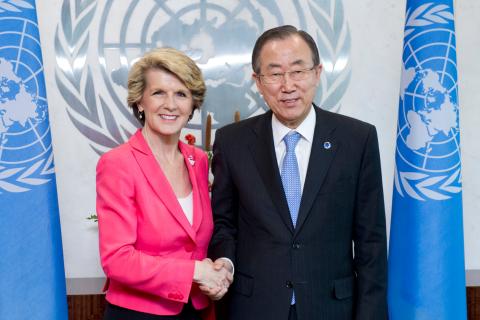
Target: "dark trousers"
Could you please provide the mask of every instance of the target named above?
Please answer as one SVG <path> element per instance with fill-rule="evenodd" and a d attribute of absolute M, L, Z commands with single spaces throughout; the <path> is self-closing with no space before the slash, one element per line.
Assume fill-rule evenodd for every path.
<path fill-rule="evenodd" d="M 228 306 L 223 302 L 225 301 L 221 300 L 216 302 L 216 319 L 219 320 L 227 320 L 228 318 Z M 296 307 L 295 305 L 291 305 L 289 311 L 288 320 L 297 320 L 297 316 Z"/>
<path fill-rule="evenodd" d="M 296 306 L 295 305 L 291 305 L 290 308 L 288 320 L 297 320 Z"/>
<path fill-rule="evenodd" d="M 194 309 L 190 302 L 184 306 L 180 314 L 176 315 L 156 315 L 132 310 L 113 305 L 107 302 L 107 303 L 103 320 L 201 320 L 201 318 L 198 311 Z"/>

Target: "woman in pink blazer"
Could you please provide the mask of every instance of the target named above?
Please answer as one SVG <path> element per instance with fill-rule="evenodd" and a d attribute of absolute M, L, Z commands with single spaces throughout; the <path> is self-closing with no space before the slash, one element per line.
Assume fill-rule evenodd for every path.
<path fill-rule="evenodd" d="M 210 300 L 203 292 L 225 292 L 231 280 L 231 275 L 223 268 L 219 268 L 205 258 L 213 227 L 208 187 L 207 157 L 203 151 L 179 141 L 180 133 L 194 112 L 203 102 L 206 89 L 200 69 L 191 59 L 181 52 L 170 48 L 152 50 L 133 65 L 128 78 L 128 104 L 143 127 L 136 132 L 128 142 L 104 154 L 97 164 L 97 206 L 101 263 L 107 277 L 106 292 L 107 306 L 104 319 L 180 319 L 189 320 L 205 318 L 212 319 Z"/>

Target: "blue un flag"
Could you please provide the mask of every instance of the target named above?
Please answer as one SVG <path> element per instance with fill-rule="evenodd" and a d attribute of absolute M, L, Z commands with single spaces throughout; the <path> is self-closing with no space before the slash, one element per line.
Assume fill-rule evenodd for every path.
<path fill-rule="evenodd" d="M 396 150 L 396 161 L 393 197 L 389 255 L 389 311 L 391 320 L 457 320 L 466 319 L 466 300 L 462 206 L 459 115 L 453 4 L 451 0 L 432 1 L 408 0 L 405 27 Z"/>
<path fill-rule="evenodd" d="M 41 50 L 35 5 L 33 0 L 9 0 L 0 2 L 0 242 L 2 246 L 0 262 L 0 319 L 67 319 L 66 291 L 58 207 L 49 121 Z"/>

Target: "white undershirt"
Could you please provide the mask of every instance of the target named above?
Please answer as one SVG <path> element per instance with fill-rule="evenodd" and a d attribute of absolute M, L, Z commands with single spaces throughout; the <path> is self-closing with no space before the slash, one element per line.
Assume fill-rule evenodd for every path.
<path fill-rule="evenodd" d="M 193 189 L 186 197 L 182 198 L 177 198 L 181 206 L 186 217 L 190 224 L 191 225 L 193 225 Z"/>

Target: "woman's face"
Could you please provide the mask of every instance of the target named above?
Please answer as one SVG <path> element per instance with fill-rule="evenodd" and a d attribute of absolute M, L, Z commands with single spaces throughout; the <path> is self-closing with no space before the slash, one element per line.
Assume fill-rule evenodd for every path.
<path fill-rule="evenodd" d="M 193 110 L 193 100 L 192 95 L 188 88 L 173 74 L 160 69 L 150 69 L 145 73 L 146 86 L 138 106 L 139 111 L 143 111 L 145 119 L 145 128 L 149 132 L 161 136 L 170 136 L 178 138 L 182 129 L 186 124 Z"/>

